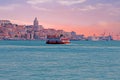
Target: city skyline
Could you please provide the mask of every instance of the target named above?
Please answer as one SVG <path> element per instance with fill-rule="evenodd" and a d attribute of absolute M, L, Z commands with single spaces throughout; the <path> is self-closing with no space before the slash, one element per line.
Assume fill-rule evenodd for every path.
<path fill-rule="evenodd" d="M 92 1 L 90 0 L 2 0 L 4 1 L 0 1 L 0 19 L 7 19 L 12 21 L 12 23 L 23 24 L 29 25 L 32 24 L 32 21 L 34 17 L 38 17 L 39 23 L 45 27 L 45 28 L 49 28 L 62 29 L 66 31 L 74 31 L 78 33 L 79 34 L 91 35 L 94 34 L 99 35 L 105 32 L 108 34 L 110 33 L 113 34 L 118 34 L 120 33 L 119 29 L 120 31 L 120 1 L 118 0 L 103 0 L 105 1 L 97 0 Z"/>

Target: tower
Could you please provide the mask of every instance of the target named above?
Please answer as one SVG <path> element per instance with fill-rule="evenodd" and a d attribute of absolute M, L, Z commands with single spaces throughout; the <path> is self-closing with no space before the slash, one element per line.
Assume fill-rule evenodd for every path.
<path fill-rule="evenodd" d="M 39 23 L 36 16 L 33 23 L 34 26 L 34 30 L 37 31 L 39 26 Z"/>

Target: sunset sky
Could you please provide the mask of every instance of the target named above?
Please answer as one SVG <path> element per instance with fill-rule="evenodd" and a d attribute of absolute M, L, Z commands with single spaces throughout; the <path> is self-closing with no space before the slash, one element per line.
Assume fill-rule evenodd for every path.
<path fill-rule="evenodd" d="M 49 28 L 62 29 L 66 31 L 75 31 L 79 34 L 91 35 L 95 33 L 97 35 L 102 35 L 105 31 L 107 35 L 108 34 L 110 33 L 116 35 L 116 34 L 120 34 L 120 0 L 0 0 L 0 19 L 6 19 L 11 20 L 12 23 L 23 24 L 28 24 L 28 25 L 32 24 L 35 17 L 37 17 L 39 21 L 39 24 L 43 25 L 45 28 Z"/>

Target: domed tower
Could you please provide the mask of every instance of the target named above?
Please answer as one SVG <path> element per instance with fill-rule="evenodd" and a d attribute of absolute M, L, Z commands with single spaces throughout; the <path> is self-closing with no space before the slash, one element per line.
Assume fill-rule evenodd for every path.
<path fill-rule="evenodd" d="M 39 26 L 39 23 L 36 16 L 33 23 L 34 26 L 34 30 L 37 31 Z"/>

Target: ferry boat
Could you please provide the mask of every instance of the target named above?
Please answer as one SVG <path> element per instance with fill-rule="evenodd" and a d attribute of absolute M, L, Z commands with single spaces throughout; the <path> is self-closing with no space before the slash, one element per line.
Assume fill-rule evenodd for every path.
<path fill-rule="evenodd" d="M 48 35 L 47 37 L 46 44 L 69 44 L 70 42 L 70 40 L 62 35 L 59 36 L 55 35 Z"/>

